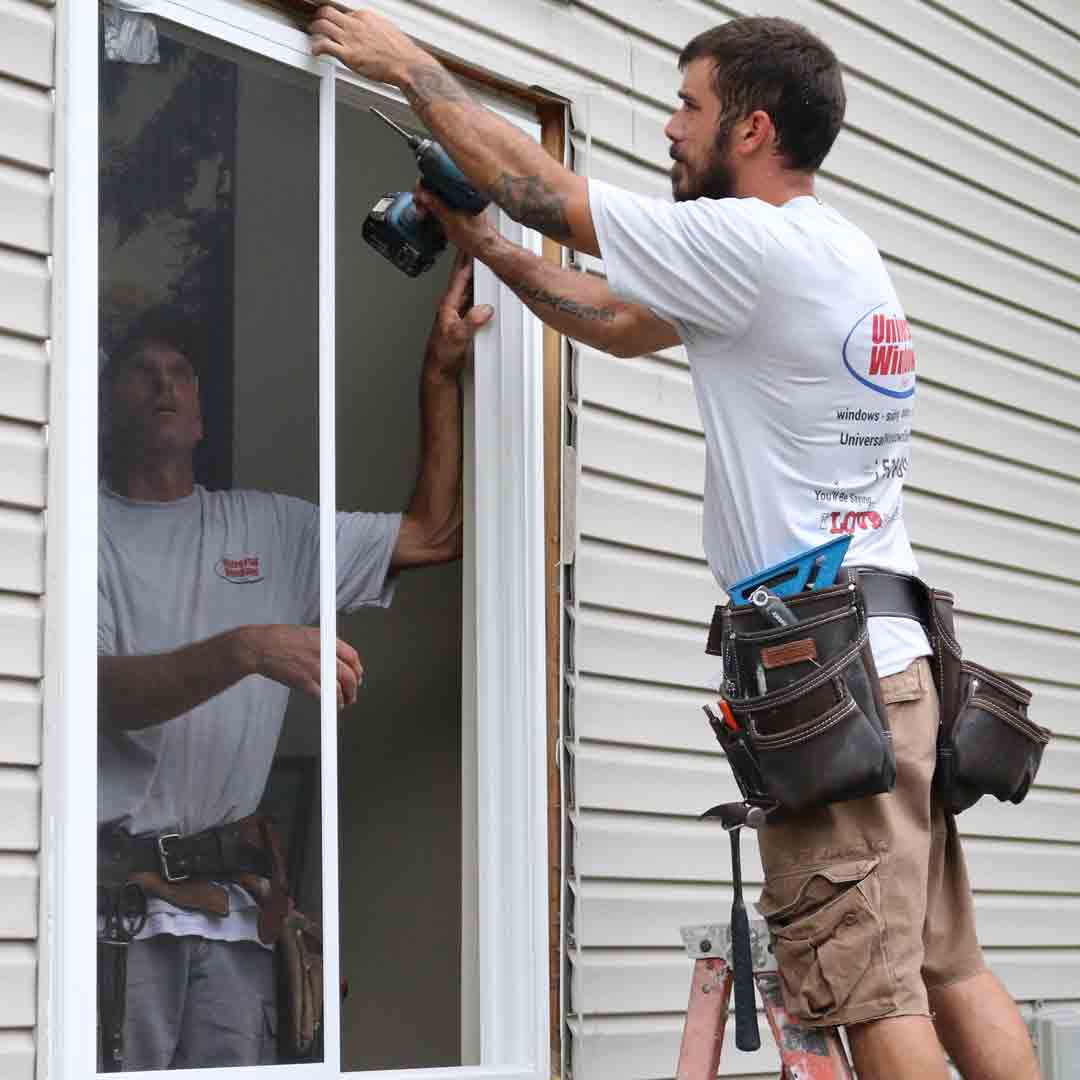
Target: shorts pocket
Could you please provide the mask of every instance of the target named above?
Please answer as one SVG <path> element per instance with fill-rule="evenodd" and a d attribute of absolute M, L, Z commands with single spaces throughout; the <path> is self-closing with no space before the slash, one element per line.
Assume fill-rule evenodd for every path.
<path fill-rule="evenodd" d="M 920 700 L 926 694 L 926 689 L 920 676 L 919 662 L 915 661 L 909 667 L 902 671 L 885 677 L 880 680 L 881 693 L 884 704 L 889 705 Z"/>
<path fill-rule="evenodd" d="M 769 881 L 757 906 L 768 922 L 787 1011 L 805 1022 L 848 1023 L 886 1014 L 895 1007 L 895 981 L 888 961 L 880 913 L 880 887 L 877 859 L 861 859 L 817 868 Z"/>

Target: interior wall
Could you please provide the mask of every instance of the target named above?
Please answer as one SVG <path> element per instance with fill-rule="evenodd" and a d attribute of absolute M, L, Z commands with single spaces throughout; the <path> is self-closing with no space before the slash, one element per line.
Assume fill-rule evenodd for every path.
<path fill-rule="evenodd" d="M 345 1069 L 446 1066 L 460 1063 L 461 932 L 461 564 L 403 573 L 390 610 L 366 609 L 341 619 L 339 632 L 359 650 L 366 674 L 358 705 L 343 713 L 339 746 L 341 858 L 342 974 L 350 988 L 342 1007 L 342 1064 Z M 382 193 L 414 186 L 415 163 L 405 143 L 366 111 L 343 105 L 338 112 L 337 259 L 337 483 L 340 508 L 404 509 L 412 493 L 419 459 L 419 379 L 427 335 L 451 265 L 449 251 L 431 272 L 414 280 L 405 276 L 363 242 L 361 228 L 368 211 Z"/>
<path fill-rule="evenodd" d="M 235 365 L 234 478 L 236 486 L 265 489 L 318 501 L 318 317 L 316 288 L 318 269 L 317 203 L 317 85 L 306 88 L 241 67 L 237 99 L 234 360 Z M 282 142 L 288 142 L 289 154 L 281 154 Z"/>

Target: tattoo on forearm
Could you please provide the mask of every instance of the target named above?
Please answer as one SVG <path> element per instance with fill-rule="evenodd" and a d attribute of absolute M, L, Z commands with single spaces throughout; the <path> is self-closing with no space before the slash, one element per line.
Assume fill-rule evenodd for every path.
<path fill-rule="evenodd" d="M 437 101 L 466 102 L 470 100 L 469 96 L 452 75 L 439 65 L 418 65 L 408 68 L 410 80 L 404 89 L 405 95 L 417 113 L 423 117 L 427 110 Z"/>
<path fill-rule="evenodd" d="M 566 314 L 589 321 L 612 322 L 616 316 L 616 310 L 611 307 L 597 307 L 580 303 L 567 297 L 558 295 L 540 287 L 529 286 L 524 283 L 519 283 L 511 286 L 514 292 L 523 299 L 539 305 L 546 305 Z"/>
<path fill-rule="evenodd" d="M 490 192 L 490 196 L 511 218 L 552 238 L 562 239 L 571 236 L 565 212 L 566 196 L 557 193 L 538 176 L 515 177 L 504 172 Z"/>

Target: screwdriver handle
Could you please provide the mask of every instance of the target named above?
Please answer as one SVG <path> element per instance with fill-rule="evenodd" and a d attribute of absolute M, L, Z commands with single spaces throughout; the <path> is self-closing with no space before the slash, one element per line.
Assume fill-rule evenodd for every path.
<path fill-rule="evenodd" d="M 778 628 L 784 628 L 797 625 L 799 620 L 784 601 L 774 593 L 764 587 L 758 587 L 751 596 L 751 602 L 765 620 Z"/>

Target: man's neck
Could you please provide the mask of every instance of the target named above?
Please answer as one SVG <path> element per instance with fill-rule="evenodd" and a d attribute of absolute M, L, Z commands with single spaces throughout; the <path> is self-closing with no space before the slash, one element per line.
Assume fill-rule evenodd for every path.
<path fill-rule="evenodd" d="M 747 177 L 745 185 L 738 185 L 743 189 L 736 192 L 741 197 L 753 197 L 776 206 L 782 206 L 793 199 L 803 196 L 816 197 L 813 173 L 797 172 L 770 164 Z"/>
<path fill-rule="evenodd" d="M 109 486 L 116 493 L 135 500 L 153 502 L 172 502 L 192 494 L 194 487 L 193 463 L 188 459 L 142 460 L 135 464 L 124 466 L 114 466 L 109 472 Z"/>

